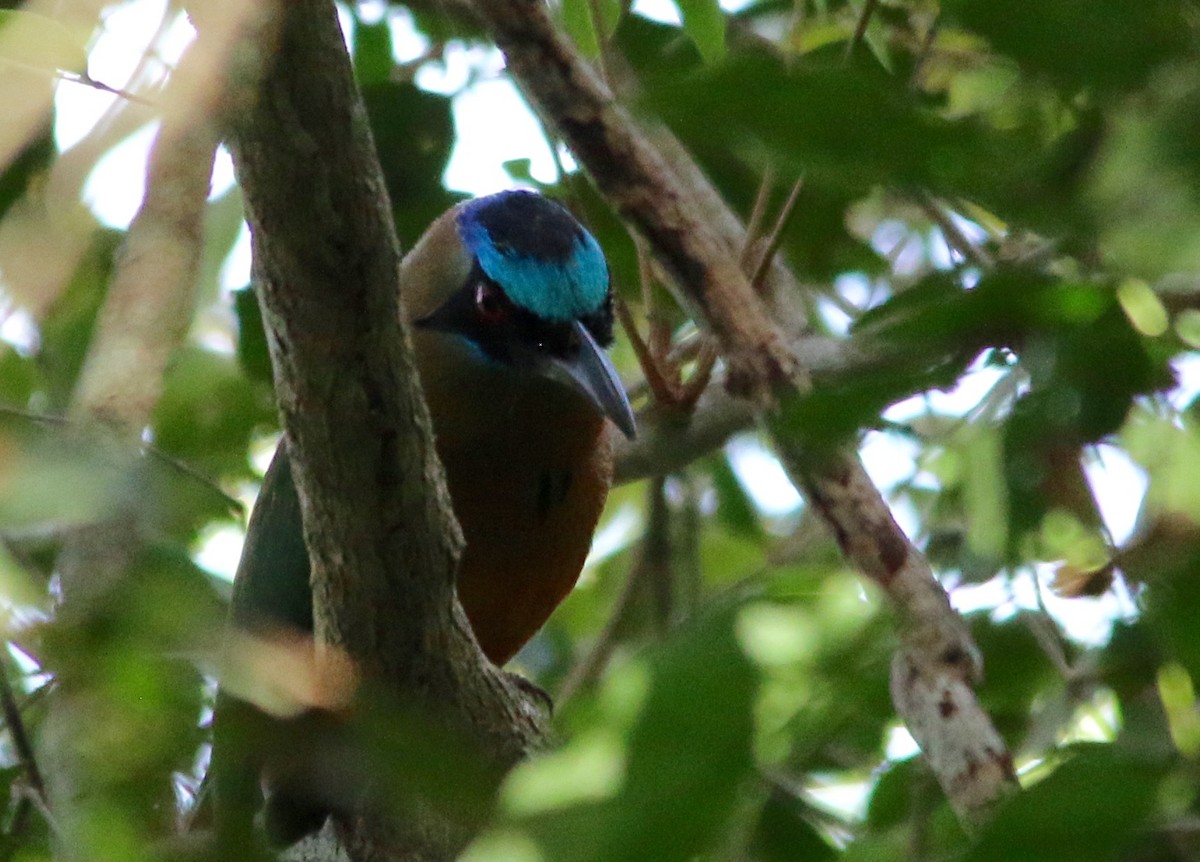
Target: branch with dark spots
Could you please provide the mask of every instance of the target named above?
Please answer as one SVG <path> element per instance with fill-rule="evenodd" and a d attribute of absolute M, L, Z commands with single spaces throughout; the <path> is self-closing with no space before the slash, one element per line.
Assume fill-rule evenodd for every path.
<path fill-rule="evenodd" d="M 926 755 L 943 788 L 966 825 L 975 826 L 1016 784 L 1004 769 L 966 770 L 966 763 L 1002 761 L 1006 755 L 987 761 L 982 751 L 1005 752 L 1003 743 L 976 701 L 971 686 L 979 673 L 978 653 L 961 618 L 954 611 L 925 558 L 900 529 L 854 452 L 838 449 L 813 452 L 811 440 L 786 419 L 791 403 L 811 391 L 810 370 L 791 348 L 777 322 L 803 318 L 776 290 L 769 314 L 738 261 L 747 239 L 724 218 L 705 219 L 718 196 L 669 134 L 650 135 L 622 109 L 586 63 L 551 23 L 546 6 L 538 0 L 476 0 L 475 6 L 507 58 L 509 70 L 549 126 L 558 130 L 611 206 L 647 244 L 684 305 L 716 337 L 726 363 L 725 387 L 736 395 L 750 395 L 751 407 L 722 404 L 721 422 L 712 422 L 703 398 L 694 416 L 662 416 L 663 425 L 704 427 L 706 442 L 719 440 L 749 412 L 767 429 L 789 475 L 837 537 L 849 561 L 880 587 L 899 613 L 903 648 L 895 662 L 906 671 L 893 676 L 893 701 Z M 935 692 L 949 691 L 958 707 L 949 718 L 942 717 Z M 641 469 L 628 454 L 617 475 L 626 479 Z M 669 435 L 650 428 L 648 450 L 658 448 Z"/>
<path fill-rule="evenodd" d="M 893 700 L 912 718 L 906 718 L 909 731 L 921 746 L 932 770 L 938 777 L 960 819 L 969 827 L 977 827 L 985 823 L 996 804 L 994 787 L 1016 787 L 1016 780 L 1011 756 L 1000 737 L 991 726 L 967 683 L 948 674 L 940 681 L 914 666 L 902 652 L 893 663 L 891 681 Z"/>

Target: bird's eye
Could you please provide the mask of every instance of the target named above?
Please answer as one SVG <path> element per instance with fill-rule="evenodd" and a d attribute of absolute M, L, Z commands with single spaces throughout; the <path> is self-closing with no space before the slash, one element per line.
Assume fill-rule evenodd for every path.
<path fill-rule="evenodd" d="M 486 281 L 481 281 L 476 285 L 474 299 L 477 312 L 480 318 L 489 323 L 500 323 L 508 316 L 509 305 L 498 287 Z"/>

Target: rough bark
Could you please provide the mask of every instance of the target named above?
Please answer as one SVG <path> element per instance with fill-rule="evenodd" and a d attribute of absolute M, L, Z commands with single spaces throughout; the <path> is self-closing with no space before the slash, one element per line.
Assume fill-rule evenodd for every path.
<path fill-rule="evenodd" d="M 478 650 L 454 593 L 454 578 L 461 541 L 431 442 L 429 418 L 415 376 L 408 335 L 398 317 L 398 251 L 382 176 L 333 5 L 329 0 L 289 0 L 278 7 L 274 47 L 258 85 L 252 109 L 237 119 L 230 140 L 253 237 L 254 279 L 263 311 L 274 369 L 277 396 L 290 453 L 311 560 L 317 642 L 345 652 L 364 673 L 409 704 L 436 712 L 469 736 L 503 768 L 522 757 L 541 737 L 540 715 L 503 673 L 491 666 Z M 401 822 L 359 817 L 339 822 L 339 834 L 353 859 L 446 859 L 462 845 L 469 833 L 437 813 L 420 809 Z"/>

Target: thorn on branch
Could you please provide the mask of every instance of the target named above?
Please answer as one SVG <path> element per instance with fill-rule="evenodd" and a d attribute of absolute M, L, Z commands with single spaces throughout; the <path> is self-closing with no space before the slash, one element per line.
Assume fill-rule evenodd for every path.
<path fill-rule="evenodd" d="M 775 178 L 773 169 L 768 167 L 764 172 L 757 190 L 755 200 L 747 223 L 745 239 L 739 261 L 744 270 L 749 266 L 751 254 L 761 236 L 762 225 L 765 218 L 771 192 L 774 187 Z"/>
<path fill-rule="evenodd" d="M 621 297 L 617 296 L 614 299 L 614 310 L 629 339 L 653 398 L 657 403 L 668 404 L 674 401 L 675 396 L 670 383 L 663 374 L 658 361 L 645 341 L 638 332 L 636 324 L 627 305 Z"/>
<path fill-rule="evenodd" d="M 794 183 L 784 204 L 776 218 L 775 222 L 764 246 L 761 255 L 751 276 L 751 286 L 756 292 L 760 292 L 765 282 L 765 277 L 772 260 L 780 245 L 783 232 L 793 213 L 804 183 L 804 177 L 802 174 Z"/>
<path fill-rule="evenodd" d="M 706 338 L 701 341 L 696 367 L 691 377 L 683 386 L 678 399 L 678 404 L 687 411 L 691 412 L 710 381 L 719 354 L 716 345 L 711 338 Z"/>
<path fill-rule="evenodd" d="M 55 76 L 61 80 L 82 85 L 118 96 L 129 101 L 152 107 L 156 105 L 154 101 L 125 90 L 113 87 L 90 77 L 87 72 L 75 73 L 58 71 Z"/>

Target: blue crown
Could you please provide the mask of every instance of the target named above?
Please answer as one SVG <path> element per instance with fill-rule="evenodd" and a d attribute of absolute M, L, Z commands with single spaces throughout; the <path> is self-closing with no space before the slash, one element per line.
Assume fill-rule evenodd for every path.
<path fill-rule="evenodd" d="M 553 322 L 563 322 L 596 313 L 603 307 L 609 290 L 609 274 L 603 253 L 596 241 L 565 208 L 533 191 L 504 191 L 464 204 L 457 217 L 458 232 L 466 247 L 478 261 L 485 274 L 499 285 L 513 302 L 542 319 Z"/>

